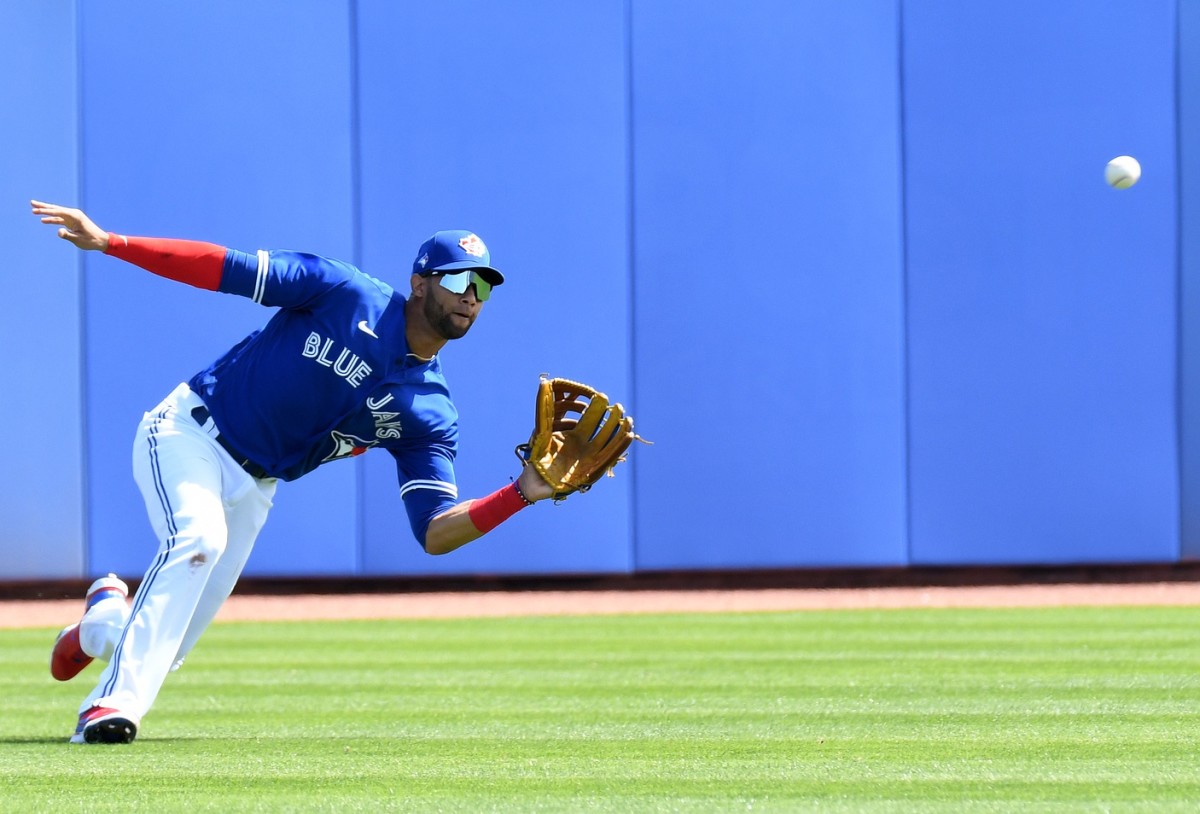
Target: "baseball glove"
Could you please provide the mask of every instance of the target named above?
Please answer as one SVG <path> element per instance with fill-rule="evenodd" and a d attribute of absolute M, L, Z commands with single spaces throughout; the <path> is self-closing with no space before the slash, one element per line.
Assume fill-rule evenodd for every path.
<path fill-rule="evenodd" d="M 603 475 L 613 476 L 612 467 L 625 459 L 624 453 L 634 440 L 643 440 L 633 432 L 633 418 L 625 414 L 622 404 L 610 404 L 607 396 L 584 384 L 565 379 L 542 376 L 536 399 L 535 423 L 529 442 L 516 447 L 518 457 L 528 462 L 553 489 L 555 500 L 560 500 L 577 491 L 586 492 Z"/>

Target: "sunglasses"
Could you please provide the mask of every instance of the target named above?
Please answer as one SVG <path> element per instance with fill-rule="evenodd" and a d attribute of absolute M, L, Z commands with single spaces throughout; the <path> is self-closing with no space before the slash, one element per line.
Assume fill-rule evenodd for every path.
<path fill-rule="evenodd" d="M 464 294 L 470 285 L 475 285 L 477 299 L 481 302 L 487 301 L 490 297 L 492 285 L 482 278 L 477 272 L 468 269 L 458 272 L 433 272 L 432 276 L 438 277 L 440 286 L 456 294 Z"/>

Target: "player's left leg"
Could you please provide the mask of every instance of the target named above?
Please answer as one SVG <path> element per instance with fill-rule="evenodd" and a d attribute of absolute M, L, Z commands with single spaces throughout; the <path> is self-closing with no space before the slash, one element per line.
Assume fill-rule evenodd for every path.
<path fill-rule="evenodd" d="M 210 576 L 177 654 L 172 670 L 178 669 L 234 589 L 271 508 L 277 482 L 273 479 L 252 480 L 254 487 L 248 489 L 237 499 L 226 503 L 227 546 Z"/>

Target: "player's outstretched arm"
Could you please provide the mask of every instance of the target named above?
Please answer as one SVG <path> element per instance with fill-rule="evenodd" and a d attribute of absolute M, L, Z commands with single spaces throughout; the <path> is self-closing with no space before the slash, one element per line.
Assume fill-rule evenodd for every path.
<path fill-rule="evenodd" d="M 33 215 L 41 215 L 41 222 L 59 226 L 58 235 L 81 249 L 100 251 L 166 278 L 207 290 L 218 290 L 221 283 L 227 251 L 225 247 L 206 242 L 161 238 L 134 237 L 109 233 L 100 228 L 80 210 L 39 201 L 31 201 Z"/>
<path fill-rule="evenodd" d="M 68 241 L 82 250 L 107 251 L 109 244 L 109 234 L 99 227 L 80 210 L 34 200 L 31 203 L 33 215 L 41 215 L 41 223 L 60 226 L 57 232 L 59 237 Z"/>
<path fill-rule="evenodd" d="M 526 506 L 553 496 L 553 490 L 537 473 L 533 468 L 527 465 L 523 469 L 516 483 L 503 488 L 486 497 L 462 502 L 432 519 L 429 523 L 425 535 L 425 551 L 435 555 L 448 553 L 482 536 Z"/>

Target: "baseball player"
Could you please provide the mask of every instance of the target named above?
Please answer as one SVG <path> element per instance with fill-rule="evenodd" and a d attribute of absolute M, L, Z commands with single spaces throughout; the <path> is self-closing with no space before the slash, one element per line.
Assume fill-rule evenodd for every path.
<path fill-rule="evenodd" d="M 345 262 L 291 251 L 243 252 L 204 242 L 126 236 L 104 231 L 79 210 L 32 200 L 32 212 L 79 249 L 103 252 L 162 276 L 203 289 L 244 296 L 278 311 L 264 325 L 172 392 L 142 419 L 133 442 L 133 472 L 160 544 L 130 607 L 125 584 L 111 574 L 90 586 L 84 617 L 58 635 L 50 663 L 53 676 L 69 680 L 95 658 L 109 660 L 97 684 L 83 701 L 72 743 L 127 743 L 132 741 L 170 671 L 179 667 L 233 589 L 269 511 L 278 480 L 295 480 L 321 465 L 381 446 L 395 458 L 402 497 L 414 536 L 429 554 L 444 554 L 482 536 L 526 506 L 554 495 L 550 485 L 527 463 L 516 481 L 485 497 L 459 502 L 454 470 L 458 418 L 437 356 L 448 341 L 466 336 L 495 287 L 504 282 L 481 238 L 468 231 L 439 231 L 419 246 L 407 296 Z"/>

